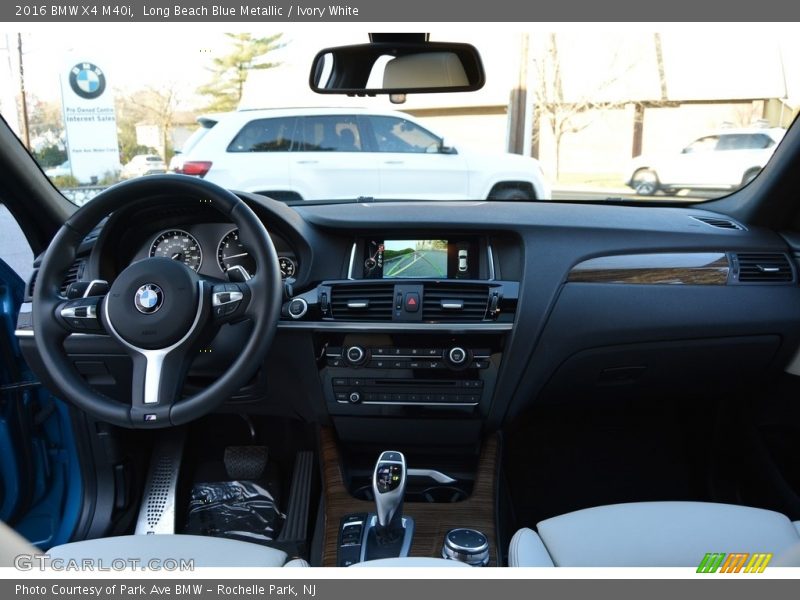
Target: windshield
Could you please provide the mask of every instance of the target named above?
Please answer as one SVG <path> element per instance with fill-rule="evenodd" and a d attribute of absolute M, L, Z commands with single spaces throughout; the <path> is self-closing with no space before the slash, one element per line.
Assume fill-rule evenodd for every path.
<path fill-rule="evenodd" d="M 632 24 L 607 30 L 565 25 L 507 28 L 433 30 L 430 40 L 471 43 L 481 52 L 487 84 L 475 93 L 410 94 L 402 104 L 393 104 L 387 96 L 357 98 L 315 94 L 307 84 L 314 54 L 326 47 L 368 42 L 368 34 L 286 25 L 283 31 L 250 33 L 204 29 L 200 36 L 191 25 L 169 27 L 169 47 L 144 41 L 145 25 L 80 33 L 80 24 L 62 33 L 55 29 L 0 34 L 0 112 L 52 182 L 72 202 L 82 205 L 104 188 L 127 179 L 174 172 L 204 178 L 226 188 L 264 194 L 283 201 L 425 200 L 586 201 L 612 199 L 635 202 L 697 202 L 727 195 L 752 181 L 771 158 L 800 107 L 800 42 L 794 31 L 778 25 L 735 25 L 677 26 Z M 379 81 L 387 61 L 378 61 L 369 81 Z"/>

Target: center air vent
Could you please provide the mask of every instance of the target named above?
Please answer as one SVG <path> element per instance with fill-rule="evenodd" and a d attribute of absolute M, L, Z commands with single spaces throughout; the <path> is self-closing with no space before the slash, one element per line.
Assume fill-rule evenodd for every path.
<path fill-rule="evenodd" d="M 452 283 L 433 283 L 425 285 L 423 303 L 423 320 L 436 322 L 473 321 L 481 321 L 485 319 L 489 297 L 489 287 L 485 285 L 476 285 Z"/>
<path fill-rule="evenodd" d="M 771 283 L 788 283 L 794 280 L 793 270 L 789 259 L 785 254 L 777 253 L 739 253 L 735 255 L 738 265 L 738 282 Z"/>
<path fill-rule="evenodd" d="M 394 284 L 377 284 L 341 285 L 334 285 L 331 292 L 331 302 L 332 314 L 335 319 L 351 320 L 392 321 L 392 307 L 394 292 Z"/>

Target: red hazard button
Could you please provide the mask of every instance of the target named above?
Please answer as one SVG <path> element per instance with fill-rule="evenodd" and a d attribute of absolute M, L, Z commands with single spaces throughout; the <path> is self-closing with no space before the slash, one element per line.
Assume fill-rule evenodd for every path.
<path fill-rule="evenodd" d="M 405 310 L 408 312 L 417 312 L 419 309 L 420 300 L 419 299 L 419 294 L 415 292 L 410 292 L 405 294 Z"/>

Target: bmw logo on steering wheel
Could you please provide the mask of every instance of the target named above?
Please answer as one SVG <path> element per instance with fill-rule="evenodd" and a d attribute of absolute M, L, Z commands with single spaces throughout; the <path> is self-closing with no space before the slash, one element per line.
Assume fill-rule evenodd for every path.
<path fill-rule="evenodd" d="M 102 70 L 92 63 L 84 62 L 76 64 L 70 71 L 69 80 L 70 86 L 74 93 L 80 97 L 86 99 L 94 99 L 102 95 L 106 87 L 106 78 Z"/>
<path fill-rule="evenodd" d="M 135 295 L 134 302 L 136 308 L 140 313 L 147 314 L 152 314 L 158 311 L 163 304 L 164 296 L 163 291 L 157 284 L 145 284 L 138 288 Z"/>

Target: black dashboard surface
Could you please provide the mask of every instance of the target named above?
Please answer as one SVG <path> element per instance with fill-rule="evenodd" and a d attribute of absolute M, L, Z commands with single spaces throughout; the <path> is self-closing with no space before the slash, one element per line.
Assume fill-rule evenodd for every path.
<path fill-rule="evenodd" d="M 311 224 L 328 231 L 350 232 L 363 229 L 439 231 L 443 229 L 508 235 L 519 242 L 520 256 L 498 257 L 500 272 L 506 279 L 511 272 L 520 277 L 520 296 L 514 327 L 507 346 L 490 419 L 494 426 L 521 413 L 530 403 L 552 395 L 561 399 L 576 396 L 577 388 L 608 391 L 602 382 L 586 381 L 586 377 L 598 377 L 606 367 L 639 365 L 629 357 L 637 344 L 649 344 L 650 361 L 674 362 L 683 368 L 683 393 L 694 388 L 704 372 L 719 390 L 739 382 L 743 364 L 765 369 L 783 367 L 800 342 L 800 291 L 795 282 L 785 286 L 629 285 L 567 283 L 569 272 L 577 263 L 596 257 L 643 253 L 738 252 L 789 252 L 783 238 L 771 231 L 734 224 L 735 228 L 713 226 L 699 219 L 727 219 L 722 215 L 692 208 L 634 207 L 544 203 L 525 204 L 474 202 L 439 204 L 373 204 L 299 207 L 298 212 Z M 592 350 L 603 356 L 569 378 L 554 376 L 574 356 Z M 678 360 L 689 340 L 709 340 L 709 347 L 699 354 L 704 360 L 693 365 Z M 626 385 L 642 394 L 637 382 L 625 382 L 614 391 L 624 395 Z M 645 379 L 638 383 L 658 386 L 664 379 Z M 726 363 L 732 347 L 740 361 Z M 772 336 L 767 340 L 753 338 L 760 335 Z"/>
<path fill-rule="evenodd" d="M 294 293 L 308 292 L 321 282 L 347 279 L 355 240 L 364 236 L 433 236 L 430 240 L 465 234 L 483 236 L 492 243 L 498 278 L 519 282 L 519 296 L 514 323 L 506 339 L 504 357 L 490 411 L 484 415 L 487 426 L 496 427 L 523 411 L 531 402 L 568 398 L 580 388 L 583 394 L 594 393 L 603 382 L 586 381 L 607 368 L 630 365 L 631 349 L 643 344 L 639 356 L 665 357 L 684 369 L 687 389 L 706 366 L 677 360 L 689 341 L 703 340 L 693 356 L 706 356 L 719 383 L 741 365 L 715 362 L 713 354 L 729 358 L 731 348 L 740 348 L 743 361 L 759 355 L 756 377 L 771 368 L 783 368 L 800 342 L 800 293 L 795 276 L 787 285 L 641 285 L 567 282 L 572 268 L 583 261 L 606 256 L 670 253 L 790 253 L 785 240 L 770 230 L 740 226 L 718 227 L 703 221 L 709 217 L 724 220 L 725 216 L 694 208 L 634 207 L 552 203 L 438 202 L 288 205 L 251 194 L 239 194 L 261 218 L 279 249 L 298 260 Z M 210 213 L 182 209 L 179 202 L 162 207 L 155 214 L 132 207 L 130 214 L 114 216 L 104 228 L 92 252 L 88 276 L 109 274 L 143 254 L 158 232 L 171 227 L 191 228 L 209 222 L 208 240 L 221 236 L 226 226 Z M 310 378 L 314 365 L 312 337 L 326 330 L 326 322 L 297 323 L 283 320 L 273 354 L 281 352 L 282 373 L 270 370 L 270 377 Z M 303 396 L 286 397 L 285 391 L 292 387 L 276 381 L 274 388 L 281 390 L 280 402 L 320 404 L 319 393 L 307 385 L 303 389 Z M 658 372 L 655 380 L 644 378 L 648 385 L 659 385 Z M 285 356 L 289 347 L 298 352 L 297 357 Z"/>

